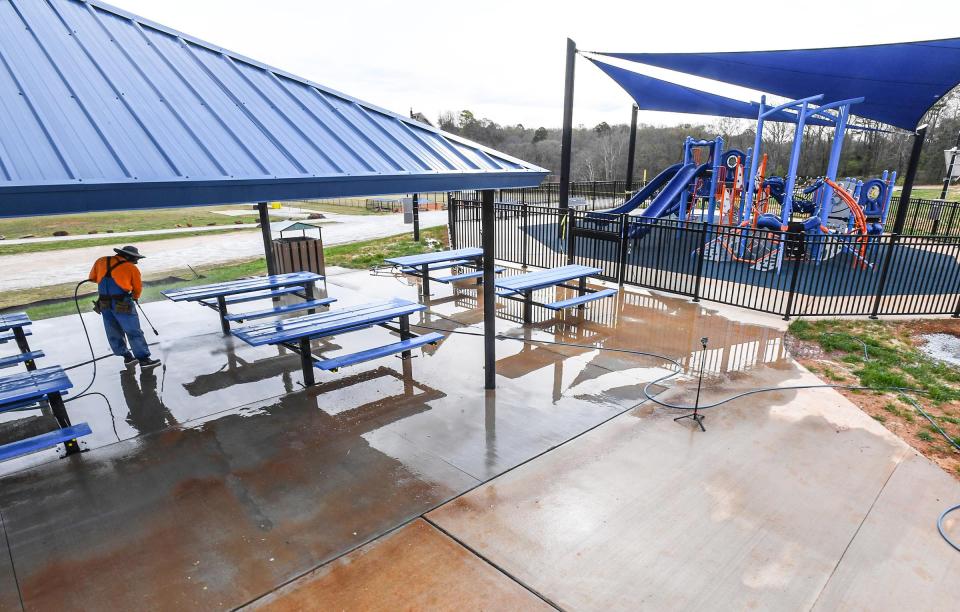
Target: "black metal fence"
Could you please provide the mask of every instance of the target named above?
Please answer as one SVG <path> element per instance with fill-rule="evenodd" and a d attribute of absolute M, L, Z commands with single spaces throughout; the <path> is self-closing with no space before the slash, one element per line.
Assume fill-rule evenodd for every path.
<path fill-rule="evenodd" d="M 604 280 L 782 315 L 786 318 L 795 316 L 888 315 L 945 314 L 960 316 L 960 235 L 884 235 L 865 238 L 835 235 L 810 237 L 669 220 L 647 220 L 642 217 L 573 211 L 566 217 L 556 207 L 507 202 L 496 204 L 496 258 L 525 266 L 554 267 L 571 261 L 600 268 Z M 452 200 L 448 211 L 452 241 L 455 247 L 481 246 L 479 201 Z"/>
<path fill-rule="evenodd" d="M 903 233 L 913 235 L 960 236 L 960 202 L 911 198 Z M 577 210 L 600 211 L 616 207 L 626 202 L 632 194 L 644 186 L 643 181 L 636 181 L 628 187 L 624 181 L 583 181 L 570 183 L 570 206 Z M 559 183 L 545 183 L 537 187 L 517 189 L 499 190 L 496 197 L 497 202 L 508 204 L 524 204 L 536 206 L 555 207 L 559 205 Z M 894 194 L 884 231 L 891 232 L 899 205 L 899 196 Z M 471 191 L 452 192 L 449 197 L 466 202 L 480 200 L 479 192 Z M 780 208 L 776 201 L 771 199 L 767 212 L 779 214 Z M 706 206 L 706 200 L 696 202 L 696 210 L 703 210 Z M 641 211 L 651 202 L 652 198 L 636 208 Z M 797 212 L 794 220 L 800 220 L 803 216 Z"/>

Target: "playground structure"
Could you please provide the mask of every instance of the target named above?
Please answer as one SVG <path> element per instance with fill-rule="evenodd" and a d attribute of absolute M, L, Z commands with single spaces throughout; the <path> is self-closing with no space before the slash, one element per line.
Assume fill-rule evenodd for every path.
<path fill-rule="evenodd" d="M 754 145 L 745 152 L 735 149 L 725 150 L 722 136 L 711 140 L 685 139 L 682 161 L 665 169 L 619 208 L 589 215 L 586 228 L 602 228 L 613 215 L 628 215 L 650 201 L 637 215 L 644 222 L 629 225 L 628 238 L 641 238 L 649 232 L 649 225 L 660 219 L 673 218 L 682 223 L 701 222 L 731 230 L 712 235 L 703 247 L 707 260 L 740 262 L 759 270 L 781 270 L 785 259 L 820 263 L 842 252 L 852 255 L 859 268 L 871 268 L 874 264 L 867 259 L 870 237 L 882 234 L 889 211 L 897 172 L 884 171 L 882 176 L 864 181 L 849 177 L 836 181 L 851 106 L 862 101 L 862 97 L 821 104 L 822 94 L 770 107 L 763 97 L 760 102 Z M 816 118 L 834 127 L 833 141 L 824 175 L 800 186 L 797 175 L 805 126 Z M 768 156 L 763 151 L 763 127 L 768 118 L 781 118 L 785 112 L 794 117 L 797 125 L 785 176 L 767 176 Z M 841 237 L 841 240 L 823 241 L 826 236 Z"/>

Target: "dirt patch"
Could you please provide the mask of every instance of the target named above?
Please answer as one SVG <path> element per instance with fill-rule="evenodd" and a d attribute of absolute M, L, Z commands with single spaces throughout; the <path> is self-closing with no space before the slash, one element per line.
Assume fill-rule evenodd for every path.
<path fill-rule="evenodd" d="M 886 359 L 882 372 L 894 377 L 901 377 L 908 387 L 939 384 L 949 393 L 937 399 L 919 395 L 913 397 L 947 435 L 960 443 L 960 399 L 948 395 L 959 389 L 960 369 L 941 363 L 935 366 L 925 365 L 920 348 L 924 342 L 923 335 L 941 333 L 960 337 L 960 319 L 899 322 L 830 321 L 814 329 L 805 329 L 787 335 L 787 348 L 796 359 L 826 383 L 853 386 L 864 384 L 864 377 L 877 374 L 866 370 Z M 960 455 L 909 402 L 901 393 L 861 391 L 840 389 L 841 394 L 906 442 L 960 481 Z M 865 360 L 861 341 L 868 345 Z"/>

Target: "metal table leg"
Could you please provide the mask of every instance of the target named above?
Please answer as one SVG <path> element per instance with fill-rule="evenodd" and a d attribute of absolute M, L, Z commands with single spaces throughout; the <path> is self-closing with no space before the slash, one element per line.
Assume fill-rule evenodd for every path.
<path fill-rule="evenodd" d="M 228 335 L 230 334 L 230 322 L 225 318 L 228 314 L 226 302 L 224 296 L 217 296 L 218 313 L 220 317 L 222 332 Z"/>
<path fill-rule="evenodd" d="M 59 393 L 52 393 L 48 395 L 48 401 L 52 409 L 54 416 L 58 422 L 60 428 L 70 427 L 71 423 L 64 404 L 62 397 Z M 64 446 L 66 451 L 66 455 L 72 455 L 80 452 L 80 448 L 76 439 L 65 441 Z"/>
<path fill-rule="evenodd" d="M 315 384 L 314 370 L 314 366 L 311 343 L 309 337 L 305 337 L 299 339 L 299 348 L 303 377 L 305 386 L 311 386 Z"/>
<path fill-rule="evenodd" d="M 26 335 L 21 327 L 14 327 L 12 330 L 17 346 L 21 353 L 29 353 L 30 349 Z M 37 367 L 34 360 L 31 359 L 24 362 L 27 370 L 32 371 L 37 369 Z"/>
<path fill-rule="evenodd" d="M 425 300 L 429 300 L 430 296 L 430 288 L 429 267 L 428 263 L 421 266 L 422 280 L 422 286 L 423 296 Z"/>
<path fill-rule="evenodd" d="M 401 340 L 409 340 L 412 336 L 410 329 L 409 315 L 404 315 L 400 317 L 400 332 Z M 411 351 L 408 350 L 401 353 L 401 358 L 405 360 L 411 359 L 412 355 Z"/>
<path fill-rule="evenodd" d="M 533 291 L 529 290 L 524 293 L 523 310 L 523 320 L 525 324 L 530 324 L 532 321 L 532 299 Z"/>

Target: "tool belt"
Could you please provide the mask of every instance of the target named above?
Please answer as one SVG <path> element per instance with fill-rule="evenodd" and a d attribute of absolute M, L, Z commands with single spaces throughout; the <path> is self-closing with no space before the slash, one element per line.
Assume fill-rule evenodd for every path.
<path fill-rule="evenodd" d="M 104 295 L 99 295 L 97 300 L 93 302 L 94 306 L 93 311 L 100 315 L 104 310 L 112 310 L 116 313 L 121 314 L 132 314 L 134 307 L 131 296 L 127 295 L 114 296 Z"/>

